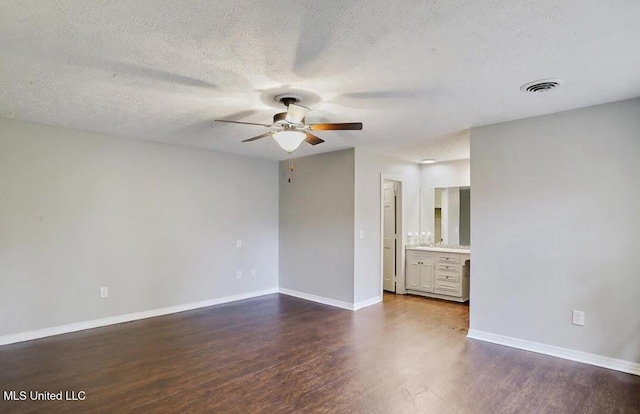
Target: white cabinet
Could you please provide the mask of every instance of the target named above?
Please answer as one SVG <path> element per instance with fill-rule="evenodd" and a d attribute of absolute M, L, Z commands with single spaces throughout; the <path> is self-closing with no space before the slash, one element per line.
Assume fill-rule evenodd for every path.
<path fill-rule="evenodd" d="M 408 290 L 417 290 L 429 292 L 432 292 L 434 287 L 434 263 L 424 260 L 417 260 L 407 261 L 406 270 L 406 284 L 405 288 Z"/>
<path fill-rule="evenodd" d="M 461 253 L 453 252 L 431 251 L 426 248 L 409 248 L 406 252 L 406 289 L 409 293 L 463 302 L 469 300 L 470 254 L 465 252 Z"/>

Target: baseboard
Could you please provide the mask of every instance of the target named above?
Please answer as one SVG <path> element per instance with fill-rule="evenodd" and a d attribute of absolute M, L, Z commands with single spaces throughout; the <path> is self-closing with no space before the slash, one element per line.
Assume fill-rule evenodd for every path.
<path fill-rule="evenodd" d="M 470 329 L 467 336 L 469 338 L 497 344 L 565 359 L 632 374 L 640 376 L 640 364 L 632 362 L 574 350 L 516 338 L 480 331 Z"/>
<path fill-rule="evenodd" d="M 382 302 L 382 298 L 381 296 L 377 296 L 364 301 L 359 302 L 354 305 L 354 310 L 358 310 L 378 303 Z"/>
<path fill-rule="evenodd" d="M 278 289 L 269 289 L 267 290 L 257 291 L 207 300 L 193 303 L 179 305 L 144 311 L 87 321 L 15 334 L 0 336 L 0 345 L 4 345 L 68 333 L 110 325 L 165 315 L 237 301 L 271 294 L 278 293 Z"/>
<path fill-rule="evenodd" d="M 336 300 L 320 296 L 309 294 L 302 292 L 288 289 L 284 288 L 279 288 L 279 292 L 286 295 L 295 297 L 319 303 L 340 308 L 353 311 L 354 309 L 354 305 L 350 303 Z"/>

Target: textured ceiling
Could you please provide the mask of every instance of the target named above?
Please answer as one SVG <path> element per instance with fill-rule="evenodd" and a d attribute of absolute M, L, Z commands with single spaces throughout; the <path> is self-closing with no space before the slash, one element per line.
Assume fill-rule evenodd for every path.
<path fill-rule="evenodd" d="M 425 158 L 454 159 L 468 156 L 468 127 L 481 125 L 640 96 L 640 2 L 616 0 L 503 0 L 466 1 L 456 0 L 245 1 L 231 0 L 201 1 L 152 0 L 110 1 L 3 0 L 0 6 L 0 116 L 79 129 L 277 159 L 287 158 L 271 139 L 242 144 L 240 140 L 265 132 L 259 127 L 212 123 L 215 117 L 266 123 L 279 108 L 270 98 L 279 91 L 301 91 L 311 109 L 306 121 L 364 122 L 364 131 L 317 133 L 327 143 L 314 147 L 303 145 L 296 156 L 354 146 L 365 146 L 415 161 Z M 559 90 L 541 94 L 524 94 L 518 88 L 527 81 L 554 76 L 567 80 Z"/>

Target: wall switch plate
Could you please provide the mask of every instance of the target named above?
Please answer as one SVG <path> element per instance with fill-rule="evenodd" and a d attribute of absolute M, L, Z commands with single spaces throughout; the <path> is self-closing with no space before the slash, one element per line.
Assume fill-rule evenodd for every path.
<path fill-rule="evenodd" d="M 242 246 L 242 240 L 238 239 L 237 241 L 236 239 L 236 246 L 237 248 L 241 248 Z"/>
<path fill-rule="evenodd" d="M 108 287 L 100 287 L 99 294 L 100 294 L 100 298 L 107 298 L 109 296 Z"/>
<path fill-rule="evenodd" d="M 241 279 L 242 277 L 242 273 L 241 271 L 237 271 L 236 274 L 237 279 Z"/>
<path fill-rule="evenodd" d="M 256 269 L 254 268 L 252 268 L 251 273 L 252 276 L 256 276 Z"/>
<path fill-rule="evenodd" d="M 572 324 L 580 326 L 584 326 L 585 320 L 585 314 L 583 311 L 573 310 L 572 315 Z"/>
<path fill-rule="evenodd" d="M 359 237 L 360 239 L 364 239 L 364 230 L 360 230 L 359 233 Z"/>

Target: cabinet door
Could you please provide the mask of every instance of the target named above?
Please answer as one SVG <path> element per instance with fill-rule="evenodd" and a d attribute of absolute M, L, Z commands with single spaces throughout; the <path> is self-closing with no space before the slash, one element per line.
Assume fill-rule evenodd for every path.
<path fill-rule="evenodd" d="M 425 291 L 432 292 L 434 287 L 434 263 L 423 263 L 420 267 L 420 290 Z"/>
<path fill-rule="evenodd" d="M 416 262 L 408 262 L 406 269 L 406 289 L 419 290 L 420 288 L 421 265 Z"/>

